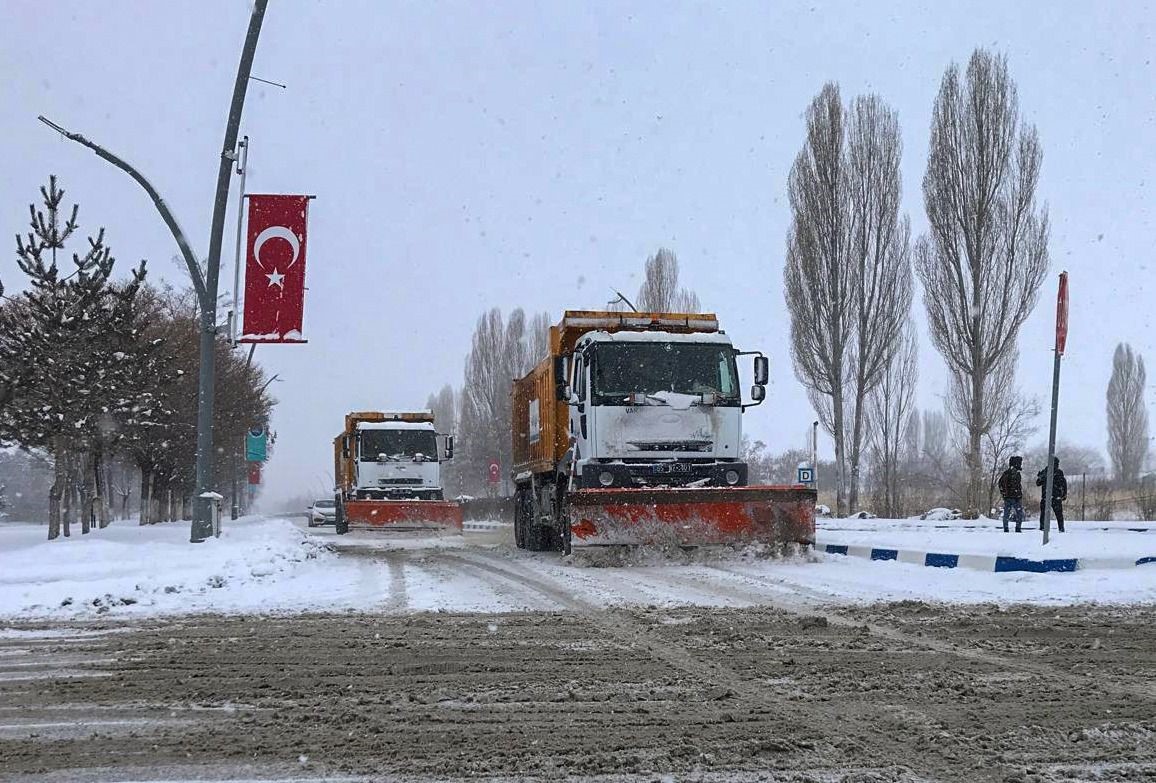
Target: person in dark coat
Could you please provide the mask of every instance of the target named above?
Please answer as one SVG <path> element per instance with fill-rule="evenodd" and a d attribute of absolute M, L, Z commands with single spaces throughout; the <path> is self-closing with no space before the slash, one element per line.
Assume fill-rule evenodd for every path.
<path fill-rule="evenodd" d="M 1023 457 L 1016 455 L 1009 458 L 1009 466 L 999 477 L 998 486 L 1003 502 L 1003 510 L 1002 519 L 1004 532 L 1009 532 L 1009 518 L 1014 519 L 1015 523 L 1015 532 L 1021 532 L 1024 513 L 1022 502 L 1023 494 L 1021 470 Z"/>
<path fill-rule="evenodd" d="M 1063 503 L 1067 495 L 1067 485 L 1065 476 L 1059 465 L 1059 459 L 1055 456 L 1054 461 L 1051 507 L 1060 532 L 1064 532 Z M 1043 468 L 1037 475 L 1036 485 L 1041 487 L 1040 514 L 1040 529 L 1043 530 L 1043 517 L 1045 506 L 1045 500 L 1044 495 L 1046 491 L 1047 469 Z"/>

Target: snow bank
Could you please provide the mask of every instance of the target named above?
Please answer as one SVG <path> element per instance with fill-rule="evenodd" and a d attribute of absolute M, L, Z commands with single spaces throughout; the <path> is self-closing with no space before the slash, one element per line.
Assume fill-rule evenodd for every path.
<path fill-rule="evenodd" d="M 1067 605 L 1082 603 L 1115 604 L 1156 604 L 1156 568 L 1107 569 L 1057 573 L 1033 573 L 1023 572 L 989 573 L 960 568 L 954 569 L 934 568 L 894 561 L 878 561 L 835 555 L 817 555 L 820 563 L 804 566 L 765 566 L 760 571 L 785 585 L 799 585 L 809 590 L 830 595 L 833 603 L 864 603 L 898 600 L 972 604 L 989 602 L 1005 605 L 1020 603 Z"/>
<path fill-rule="evenodd" d="M 1156 526 L 1152 523 L 1126 523 L 1109 526 L 1104 523 L 1068 522 L 1064 534 L 1053 526 L 1050 543 L 1044 547 L 1037 522 L 1025 523 L 1021 533 L 1003 533 L 1002 523 L 991 520 L 941 522 L 934 520 L 848 520 L 821 520 L 817 525 L 817 541 L 821 543 L 943 553 L 1017 557 L 1033 559 L 1078 558 L 1138 558 L 1156 556 Z M 1155 532 L 1132 532 L 1128 527 L 1153 528 Z"/>
<path fill-rule="evenodd" d="M 95 617 L 110 613 L 119 615 L 228 610 L 253 611 L 291 606 L 301 591 L 293 590 L 270 603 L 270 588 L 300 574 L 303 569 L 315 570 L 324 561 L 336 559 L 326 547 L 287 520 L 247 518 L 226 523 L 222 537 L 190 545 L 188 523 L 174 523 L 142 527 L 125 521 L 103 530 L 47 542 L 44 527 L 27 525 L 0 526 L 0 617 Z"/>

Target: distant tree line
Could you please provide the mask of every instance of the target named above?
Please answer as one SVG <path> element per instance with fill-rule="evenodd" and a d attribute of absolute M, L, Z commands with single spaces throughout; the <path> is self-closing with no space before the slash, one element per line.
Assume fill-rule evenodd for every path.
<path fill-rule="evenodd" d="M 806 138 L 791 170 L 788 187 L 792 219 L 787 235 L 784 292 L 790 317 L 794 368 L 835 448 L 831 486 L 837 514 L 853 513 L 868 504 L 878 513 L 896 517 L 933 501 L 958 507 L 970 518 L 988 512 L 999 502 L 996 481 L 1011 454 L 1024 452 L 1027 440 L 1037 432 L 1040 402 L 1020 392 L 1016 380 L 1019 330 L 1036 305 L 1049 265 L 1047 207 L 1035 201 L 1043 151 L 1035 128 L 1020 121 L 1017 91 L 1005 57 L 977 48 L 964 71 L 954 64 L 945 71 L 933 108 L 928 158 L 922 188 L 928 231 L 912 243 L 907 219 L 901 212 L 900 161 L 902 152 L 897 114 L 877 95 L 858 96 L 845 104 L 835 83 L 825 85 L 806 111 Z M 1137 488 L 1149 454 L 1143 359 L 1125 344 L 1117 348 L 1107 398 L 1112 484 L 1118 488 Z M 946 364 L 950 386 L 943 414 L 915 408 L 918 366 L 912 307 L 912 276 L 920 280 L 930 339 Z M 1079 449 L 1068 447 L 1067 459 L 1084 459 Z"/>
<path fill-rule="evenodd" d="M 30 231 L 16 238 L 17 264 L 25 279 L 24 292 L 0 299 L 0 445 L 15 445 L 29 455 L 27 466 L 39 461 L 51 468 L 52 479 L 46 498 L 49 539 L 68 534 L 77 521 L 85 534 L 94 526 L 106 527 L 116 510 L 127 515 L 130 497 L 136 496 L 141 524 L 181 517 L 193 490 L 198 354 L 196 308 L 190 293 L 149 285 L 143 260 L 124 278 L 115 277 L 116 262 L 102 229 L 87 238 L 83 252 L 65 253 L 79 226 L 77 205 L 63 209 L 64 193 L 53 176 L 41 191 L 41 206 L 30 205 Z M 219 341 L 214 425 L 223 469 L 241 470 L 244 433 L 253 425 L 266 425 L 274 402 L 266 393 L 262 370 L 231 350 L 223 335 Z"/>

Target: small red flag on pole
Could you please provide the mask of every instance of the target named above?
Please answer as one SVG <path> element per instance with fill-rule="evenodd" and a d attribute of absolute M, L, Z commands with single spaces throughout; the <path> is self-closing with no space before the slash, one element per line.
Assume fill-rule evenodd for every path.
<path fill-rule="evenodd" d="M 244 329 L 238 343 L 302 343 L 303 304 L 305 284 L 306 234 L 309 195 L 249 195 L 244 306 Z"/>
<path fill-rule="evenodd" d="M 1056 329 L 1056 351 L 1062 356 L 1065 350 L 1068 330 L 1068 276 L 1066 270 L 1060 274 L 1057 302 Z"/>

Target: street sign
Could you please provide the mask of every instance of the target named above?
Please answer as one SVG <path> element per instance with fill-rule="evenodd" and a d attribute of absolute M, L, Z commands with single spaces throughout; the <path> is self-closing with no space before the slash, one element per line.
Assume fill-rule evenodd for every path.
<path fill-rule="evenodd" d="M 500 465 L 495 461 L 491 461 L 488 470 L 488 479 L 491 484 L 498 484 L 500 480 Z"/>
<path fill-rule="evenodd" d="M 266 431 L 261 427 L 253 427 L 246 435 L 246 461 L 260 463 L 267 460 Z"/>
<path fill-rule="evenodd" d="M 1047 459 L 1045 470 L 1046 474 L 1042 502 L 1040 526 L 1042 531 L 1042 543 L 1047 546 L 1050 538 L 1051 516 L 1053 501 L 1055 444 L 1057 435 L 1057 423 L 1061 361 L 1065 349 L 1068 330 L 1068 279 L 1066 271 L 1060 274 L 1057 298 L 1056 336 Z"/>
<path fill-rule="evenodd" d="M 797 483 L 802 484 L 809 484 L 814 482 L 814 470 L 810 467 L 797 467 Z"/>
<path fill-rule="evenodd" d="M 261 484 L 262 463 L 258 461 L 250 461 L 248 464 L 248 485 L 255 486 Z"/>
<path fill-rule="evenodd" d="M 1056 350 L 1061 357 L 1065 351 L 1068 329 L 1068 276 L 1066 270 L 1060 274 L 1059 287 L 1057 298 L 1056 333 Z"/>

